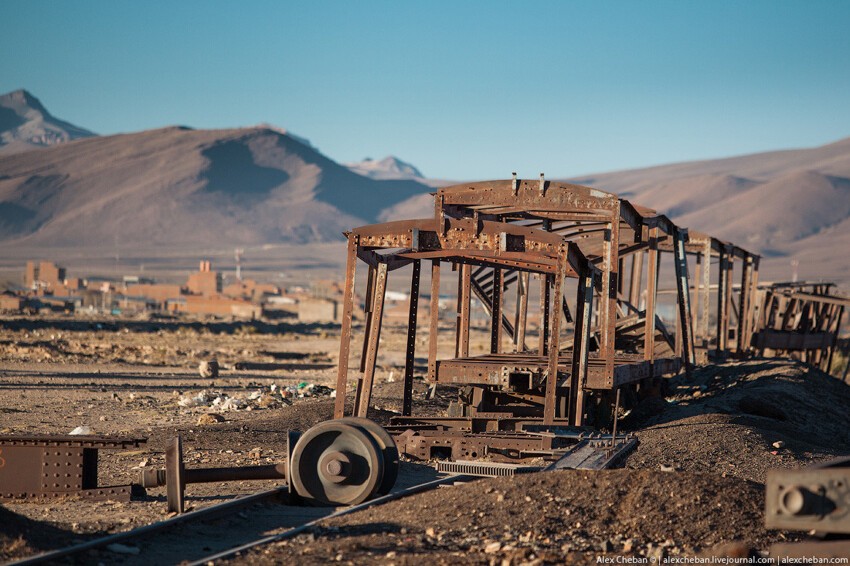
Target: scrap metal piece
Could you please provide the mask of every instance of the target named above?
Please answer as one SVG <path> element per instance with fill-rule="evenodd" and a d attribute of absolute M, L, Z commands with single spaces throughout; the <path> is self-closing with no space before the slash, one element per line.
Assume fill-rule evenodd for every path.
<path fill-rule="evenodd" d="M 120 437 L 33 435 L 0 436 L 0 500 L 31 499 L 49 499 L 72 496 L 88 499 L 107 499 L 128 501 L 133 493 L 132 486 L 128 485 L 98 487 L 98 450 L 103 449 L 116 449 L 137 448 L 143 445 L 147 440 Z"/>
<path fill-rule="evenodd" d="M 785 529 L 815 532 L 822 536 L 826 535 L 844 540 L 820 541 L 773 544 L 770 549 L 770 556 L 776 559 L 805 559 L 806 564 L 813 559 L 844 558 L 850 555 L 850 458 L 840 458 L 832 461 L 794 470 L 768 470 L 765 497 L 765 527 L 772 529 Z"/>
<path fill-rule="evenodd" d="M 184 513 L 185 501 L 184 495 L 186 482 L 185 477 L 185 469 L 183 460 L 182 443 L 181 437 L 177 436 L 171 440 L 166 450 L 166 469 L 165 467 L 168 511 L 176 513 Z"/>
<path fill-rule="evenodd" d="M 600 470 L 614 467 L 627 455 L 637 447 L 638 441 L 636 437 L 629 436 L 621 438 L 606 440 L 583 440 L 571 449 L 558 460 L 546 468 L 546 471 L 562 469 Z"/>
<path fill-rule="evenodd" d="M 436 464 L 436 471 L 453 475 L 462 475 L 480 477 L 510 477 L 518 474 L 536 472 L 541 470 L 542 466 L 529 466 L 507 463 L 477 461 L 460 460 L 456 461 L 438 461 Z"/>
<path fill-rule="evenodd" d="M 769 470 L 767 476 L 765 502 L 765 524 L 766 528 L 829 532 L 850 534 L 850 457 L 830 462 L 828 465 L 792 470 Z"/>

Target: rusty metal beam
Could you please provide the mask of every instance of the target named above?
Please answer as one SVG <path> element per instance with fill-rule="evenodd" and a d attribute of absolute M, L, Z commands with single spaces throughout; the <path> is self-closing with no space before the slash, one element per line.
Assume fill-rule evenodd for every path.
<path fill-rule="evenodd" d="M 429 341 L 428 372 L 428 379 L 432 382 L 436 382 L 437 351 L 439 311 L 440 271 L 440 264 L 439 260 L 432 260 L 431 265 L 431 287 L 430 310 Z"/>
<path fill-rule="evenodd" d="M 419 293 L 421 268 L 421 263 L 418 261 L 413 262 L 411 280 L 409 305 L 408 326 L 405 359 L 404 388 L 403 393 L 402 414 L 409 417 L 412 413 L 413 383 L 414 376 L 415 354 Z"/>
<path fill-rule="evenodd" d="M 350 349 L 352 319 L 354 296 L 355 273 L 357 258 L 358 236 L 349 233 L 347 248 L 347 260 L 344 287 L 343 306 L 341 326 L 340 348 L 338 362 L 338 368 L 334 414 L 334 418 L 342 418 L 344 414 L 347 389 L 347 379 Z"/>
<path fill-rule="evenodd" d="M 674 231 L 675 259 L 675 265 L 679 306 L 679 322 L 677 326 L 681 327 L 682 345 L 682 355 L 686 371 L 690 370 L 695 364 L 695 356 L 690 299 L 687 256 L 684 247 L 687 236 L 687 231 L 678 228 Z"/>
<path fill-rule="evenodd" d="M 528 296 L 529 272 L 521 272 L 518 279 L 517 286 L 517 291 L 515 323 L 515 330 L 513 340 L 516 352 L 522 352 L 526 350 L 525 336 L 526 332 L 528 303 Z"/>
<path fill-rule="evenodd" d="M 491 338 L 490 349 L 491 353 L 499 353 L 501 350 L 502 309 L 502 271 L 498 268 L 494 268 L 493 279 L 493 285 L 491 297 Z"/>
<path fill-rule="evenodd" d="M 551 328 L 548 349 L 548 373 L 546 383 L 544 414 L 544 424 L 553 424 L 556 417 L 557 391 L 558 381 L 558 367 L 560 331 L 561 305 L 564 278 L 566 277 L 566 269 L 565 260 L 562 260 L 559 271 L 555 276 L 551 300 L 547 308 L 551 309 Z"/>
<path fill-rule="evenodd" d="M 386 290 L 387 276 L 387 267 L 384 263 L 378 267 L 375 279 L 374 302 L 371 313 L 372 323 L 372 331 L 369 337 L 365 367 L 362 375 L 358 382 L 355 398 L 355 409 L 354 416 L 361 417 L 367 417 L 368 409 L 370 405 L 379 346 Z"/>

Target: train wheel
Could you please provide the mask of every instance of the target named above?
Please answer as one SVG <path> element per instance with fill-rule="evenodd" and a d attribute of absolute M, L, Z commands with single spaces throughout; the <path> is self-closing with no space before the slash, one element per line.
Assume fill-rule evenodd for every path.
<path fill-rule="evenodd" d="M 371 434 L 356 426 L 335 421 L 327 421 L 315 426 L 304 433 L 295 445 L 290 463 L 291 482 L 297 494 L 307 502 L 319 505 L 354 505 L 367 500 L 375 494 L 382 482 L 385 470 L 383 453 Z"/>

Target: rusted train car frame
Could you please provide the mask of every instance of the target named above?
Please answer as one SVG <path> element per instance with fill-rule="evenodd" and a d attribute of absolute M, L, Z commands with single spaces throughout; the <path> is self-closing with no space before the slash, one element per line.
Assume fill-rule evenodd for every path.
<path fill-rule="evenodd" d="M 413 368 L 421 261 L 431 266 L 431 310 L 428 373 L 429 381 L 475 385 L 478 406 L 488 387 L 510 386 L 511 375 L 530 372 L 505 372 L 504 368 L 531 367 L 530 381 L 546 382 L 542 415 L 529 412 L 509 415 L 474 412 L 462 416 L 482 418 L 542 418 L 543 423 L 585 424 L 584 400 L 587 391 L 609 391 L 694 365 L 695 356 L 687 255 L 697 249 L 688 241 L 688 233 L 663 216 L 605 192 L 580 186 L 541 180 L 530 181 L 515 179 L 458 185 L 436 191 L 434 218 L 386 223 L 358 228 L 349 233 L 335 417 L 343 416 L 347 386 L 356 263 L 358 259 L 369 265 L 366 304 L 366 326 L 353 414 L 365 416 L 370 403 L 388 272 L 413 263 L 405 372 L 403 415 L 411 415 Z M 665 332 L 655 313 L 661 251 L 673 253 L 678 307 L 676 354 L 662 359 L 655 355 L 657 333 Z M 455 359 L 436 360 L 440 264 L 449 261 L 459 270 L 458 309 Z M 473 294 L 483 301 L 491 317 L 490 360 L 468 358 L 469 309 Z M 537 350 L 527 348 L 525 335 L 530 277 L 532 273 L 540 275 L 541 320 Z M 643 348 L 630 354 L 617 351 L 617 343 L 638 319 L 643 331 Z M 516 285 L 518 295 L 513 324 L 502 310 L 502 296 L 510 282 Z M 562 295 L 564 277 L 578 278 L 574 314 Z M 573 323 L 572 347 L 563 353 L 559 337 L 562 318 Z M 513 338 L 514 353 L 501 352 L 503 330 Z M 631 272 L 621 277 L 627 257 L 632 257 Z M 641 312 L 636 305 L 639 295 L 646 295 L 646 306 Z M 548 375 L 566 376 L 564 387 Z M 590 335 L 594 335 L 596 350 L 591 356 Z M 645 284 L 643 278 L 643 255 L 647 256 Z"/>

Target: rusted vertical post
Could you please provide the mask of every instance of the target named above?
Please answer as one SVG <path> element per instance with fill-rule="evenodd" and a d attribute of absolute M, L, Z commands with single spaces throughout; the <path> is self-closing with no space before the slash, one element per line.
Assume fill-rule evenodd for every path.
<path fill-rule="evenodd" d="M 420 260 L 415 260 L 412 265 L 412 271 L 410 291 L 410 296 L 408 328 L 406 349 L 404 383 L 402 412 L 403 416 L 410 416 L 412 413 L 412 401 L 415 355 L 419 292 L 421 269 L 421 264 Z"/>
<path fill-rule="evenodd" d="M 516 352 L 521 352 L 526 350 L 525 337 L 527 322 L 528 298 L 529 272 L 520 272 L 517 281 L 517 308 L 515 321 L 514 342 Z"/>
<path fill-rule="evenodd" d="M 654 359 L 656 306 L 659 259 L 658 246 L 658 226 L 653 226 L 649 231 L 649 247 L 647 261 L 647 292 L 645 312 L 644 360 L 652 362 Z"/>
<path fill-rule="evenodd" d="M 561 306 L 563 283 L 566 272 L 566 252 L 559 259 L 557 271 L 555 275 L 554 287 L 550 303 L 547 307 L 551 310 L 551 328 L 548 349 L 548 372 L 546 380 L 546 389 L 544 407 L 544 424 L 553 424 L 556 416 L 558 373 Z"/>
<path fill-rule="evenodd" d="M 469 341 L 471 298 L 471 266 L 468 264 L 462 264 L 459 276 L 459 288 L 458 301 L 460 301 L 459 326 L 458 327 L 459 340 L 457 357 L 467 357 L 469 354 Z"/>
<path fill-rule="evenodd" d="M 642 278 L 643 260 L 643 252 L 639 251 L 632 255 L 632 265 L 630 283 L 630 288 L 629 301 L 635 309 L 640 310 L 639 305 Z"/>
<path fill-rule="evenodd" d="M 491 344 L 490 349 L 491 353 L 499 353 L 501 349 L 502 311 L 502 269 L 498 267 L 493 267 L 493 282 L 492 293 L 491 314 L 492 318 L 491 323 Z"/>
<path fill-rule="evenodd" d="M 605 234 L 602 287 L 600 305 L 601 316 L 600 323 L 600 356 L 605 362 L 606 375 L 613 376 L 615 352 L 615 339 L 617 316 L 617 302 L 619 251 L 620 203 L 618 199 L 610 212 L 611 217 L 608 229 Z"/>
<path fill-rule="evenodd" d="M 617 290 L 618 296 L 623 296 L 625 291 L 625 279 L 623 275 L 625 274 L 625 257 L 618 257 L 618 267 L 617 271 L 619 275 L 617 283 Z"/>
<path fill-rule="evenodd" d="M 747 335 L 750 289 L 750 280 L 752 265 L 752 259 L 749 255 L 742 260 L 742 268 L 740 292 L 738 314 L 739 312 L 736 350 L 739 354 L 743 354 L 745 350 L 745 340 Z"/>
<path fill-rule="evenodd" d="M 431 287 L 430 310 L 429 343 L 428 372 L 428 380 L 436 384 L 437 340 L 439 313 L 440 268 L 440 260 L 432 260 L 431 269 Z"/>
<path fill-rule="evenodd" d="M 588 355 L 589 351 L 590 326 L 593 302 L 593 290 L 594 286 L 593 273 L 588 264 L 580 275 L 578 287 L 572 362 L 571 367 L 569 420 L 573 426 L 583 426 L 585 387 Z"/>
<path fill-rule="evenodd" d="M 373 319 L 371 315 L 374 305 L 374 294 L 376 281 L 375 276 L 377 267 L 370 265 L 368 271 L 365 300 L 364 301 L 364 310 L 365 322 L 364 335 L 361 353 L 360 364 L 359 368 L 361 373 L 365 371 L 367 352 L 367 348 L 372 330 Z"/>
<path fill-rule="evenodd" d="M 381 332 L 383 310 L 385 299 L 387 276 L 387 263 L 380 263 L 377 268 L 373 310 L 370 316 L 373 320 L 371 333 L 369 339 L 365 369 L 359 382 L 355 399 L 355 411 L 354 416 L 367 417 L 368 409 L 370 405 Z"/>
<path fill-rule="evenodd" d="M 760 260 L 759 256 L 753 256 L 752 259 L 750 274 L 748 307 L 747 320 L 747 332 L 745 336 L 745 350 L 750 350 L 752 341 L 752 337 L 756 329 L 756 318 L 761 314 L 757 312 L 758 301 L 757 303 L 758 291 L 759 267 Z"/>
<path fill-rule="evenodd" d="M 354 296 L 355 271 L 357 259 L 358 236 L 349 233 L 348 238 L 346 272 L 345 276 L 340 344 L 334 413 L 334 418 L 340 418 L 344 417 L 350 347 L 352 319 Z"/>
<path fill-rule="evenodd" d="M 728 332 L 728 323 L 729 309 L 731 298 L 731 266 L 729 260 L 730 250 L 730 246 L 724 244 L 720 251 L 718 289 L 717 335 L 717 352 L 722 355 L 727 350 Z"/>
<path fill-rule="evenodd" d="M 550 276 L 545 273 L 540 273 L 541 284 L 539 301 L 540 307 L 539 339 L 538 352 L 539 356 L 545 356 L 547 352 L 548 339 L 550 326 L 549 319 L 550 280 Z M 548 232 L 551 227 L 551 222 L 545 218 L 542 222 L 541 229 Z"/>
<path fill-rule="evenodd" d="M 686 231 L 675 227 L 673 231 L 674 237 L 674 251 L 679 304 L 679 323 L 681 327 L 682 347 L 682 355 L 686 370 L 689 371 L 695 364 L 694 344 L 690 301 L 690 287 L 689 283 L 687 257 L 685 247 Z"/>
<path fill-rule="evenodd" d="M 837 317 L 835 323 L 832 345 L 829 349 L 828 362 L 827 360 L 826 372 L 830 372 L 832 368 L 833 358 L 837 343 L 837 339 L 840 334 L 841 321 L 844 313 L 845 308 L 842 304 L 837 311 Z M 850 360 L 848 360 L 848 367 L 850 367 Z M 847 370 L 845 369 L 844 375 L 846 376 Z"/>
<path fill-rule="evenodd" d="M 711 260 L 711 238 L 708 238 L 704 246 L 702 253 L 703 272 L 702 273 L 702 299 L 701 303 L 702 311 L 700 319 L 700 328 L 699 332 L 703 339 L 705 347 L 708 348 L 709 340 L 710 294 Z"/>
<path fill-rule="evenodd" d="M 550 285 L 550 276 L 545 273 L 541 273 L 540 307 L 539 347 L 539 355 L 545 356 L 547 352 L 549 331 L 550 326 L 549 321 L 550 315 L 549 311 Z"/>
<path fill-rule="evenodd" d="M 694 340 L 695 344 L 700 342 L 699 338 L 703 338 L 699 334 L 699 316 L 701 296 L 701 283 L 702 279 L 701 275 L 703 267 L 703 264 L 701 255 L 696 255 L 695 271 L 693 287 L 694 288 L 692 308 L 692 319 L 691 323 L 694 334 Z M 704 269 L 708 269 L 707 265 Z"/>

